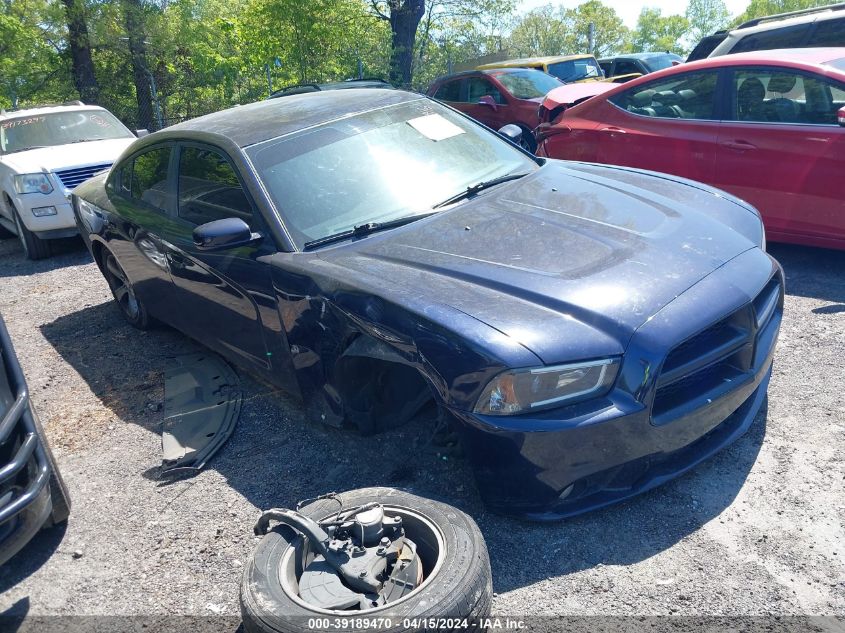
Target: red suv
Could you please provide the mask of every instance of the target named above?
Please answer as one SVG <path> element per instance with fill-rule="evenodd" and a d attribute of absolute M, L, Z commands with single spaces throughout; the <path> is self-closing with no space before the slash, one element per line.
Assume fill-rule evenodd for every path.
<path fill-rule="evenodd" d="M 712 58 L 667 69 L 629 82 L 566 110 L 549 125 L 543 125 L 539 133 L 537 154 L 542 156 L 630 166 L 678 175 L 719 187 L 754 204 L 762 214 L 769 240 L 845 249 L 845 186 L 841 183 L 845 169 L 845 47 L 764 51 Z"/>
<path fill-rule="evenodd" d="M 538 108 L 544 96 L 550 91 L 565 84 L 557 78 L 538 70 L 518 68 L 480 71 L 469 71 L 438 78 L 428 88 L 427 95 L 444 102 L 495 130 L 509 124 L 517 124 L 523 131 L 521 143 L 525 149 L 532 152 L 537 148 L 533 132 L 539 123 Z"/>

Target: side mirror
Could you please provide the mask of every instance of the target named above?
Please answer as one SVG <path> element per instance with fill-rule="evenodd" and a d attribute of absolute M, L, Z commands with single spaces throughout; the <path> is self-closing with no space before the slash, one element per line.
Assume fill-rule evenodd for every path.
<path fill-rule="evenodd" d="M 137 138 L 142 138 L 146 136 L 150 133 L 148 129 L 141 128 L 135 130 L 135 134 Z"/>
<path fill-rule="evenodd" d="M 519 145 L 522 139 L 522 130 L 517 124 L 507 124 L 498 130 L 498 133 L 505 138 L 515 144 Z"/>
<path fill-rule="evenodd" d="M 845 127 L 845 107 L 842 108 L 837 111 L 837 117 L 838 123 L 840 126 Z"/>
<path fill-rule="evenodd" d="M 260 235 L 252 232 L 249 226 L 241 218 L 226 218 L 220 220 L 216 220 L 196 227 L 192 232 L 194 244 L 201 249 L 210 250 L 241 246 L 259 239 Z"/>
<path fill-rule="evenodd" d="M 479 98 L 478 105 L 486 105 L 491 107 L 494 111 L 497 110 L 498 106 L 493 97 L 489 95 L 485 95 Z"/>

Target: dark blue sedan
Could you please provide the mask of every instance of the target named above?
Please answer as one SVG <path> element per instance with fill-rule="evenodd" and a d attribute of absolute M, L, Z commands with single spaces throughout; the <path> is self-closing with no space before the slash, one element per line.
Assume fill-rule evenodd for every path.
<path fill-rule="evenodd" d="M 425 97 L 396 90 L 354 89 L 297 95 L 239 107 L 184 123 L 136 141 L 110 170 L 76 189 L 73 202 L 80 230 L 128 322 L 143 329 L 157 319 L 179 329 L 253 373 L 300 397 L 313 420 L 371 433 L 404 423 L 433 398 L 446 422 L 459 432 L 485 501 L 498 511 L 535 518 L 561 518 L 627 498 L 679 475 L 734 440 L 750 426 L 765 396 L 782 310 L 782 271 L 766 251 L 760 214 L 744 202 L 702 184 L 639 170 L 536 158 L 464 116 Z"/>

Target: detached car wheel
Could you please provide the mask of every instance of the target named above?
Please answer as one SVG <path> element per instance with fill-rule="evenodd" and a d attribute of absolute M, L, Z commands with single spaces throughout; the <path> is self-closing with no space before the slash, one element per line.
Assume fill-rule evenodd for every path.
<path fill-rule="evenodd" d="M 114 298 L 125 320 L 134 327 L 141 330 L 146 330 L 150 328 L 152 323 L 146 308 L 136 296 L 131 282 L 112 253 L 104 251 L 104 273 Z"/>
<path fill-rule="evenodd" d="M 12 207 L 16 231 L 26 257 L 31 260 L 38 260 L 51 256 L 51 250 L 49 241 L 40 239 L 37 235 L 27 229 L 20 217 L 19 213 L 16 208 Z"/>
<path fill-rule="evenodd" d="M 459 630 L 479 630 L 478 621 L 489 616 L 492 599 L 492 579 L 487 549 L 479 529 L 471 517 L 451 506 L 390 488 L 369 488 L 342 493 L 303 507 L 298 514 L 331 531 L 330 549 L 352 564 L 373 554 L 354 536 L 371 529 L 373 512 L 383 518 L 378 520 L 378 556 L 388 557 L 395 543 L 404 543 L 376 579 L 377 591 L 352 586 L 347 578 L 368 579 L 366 570 L 344 579 L 312 550 L 311 539 L 288 525 L 279 524 L 264 536 L 245 569 L 240 596 L 244 628 L 247 633 L 298 633 L 306 631 L 363 630 L 398 631 L 453 628 Z M 394 525 L 401 525 L 402 537 L 392 530 Z M 352 536 L 347 544 L 340 542 L 346 535 Z M 290 511 L 278 511 L 286 516 L 297 514 Z"/>

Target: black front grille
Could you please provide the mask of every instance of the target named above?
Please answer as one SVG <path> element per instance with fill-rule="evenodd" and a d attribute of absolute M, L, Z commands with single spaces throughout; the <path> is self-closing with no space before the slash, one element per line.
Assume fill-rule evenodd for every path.
<path fill-rule="evenodd" d="M 671 350 L 662 365 L 652 406 L 652 419 L 655 424 L 665 423 L 687 412 L 716 400 L 731 391 L 750 376 L 754 359 L 755 342 L 758 332 L 766 326 L 780 307 L 781 279 L 776 275 L 763 289 L 753 301 L 721 320 L 685 340 Z"/>
<path fill-rule="evenodd" d="M 101 164 L 56 171 L 56 174 L 66 189 L 72 189 L 93 176 L 111 167 L 111 163 Z"/>
<path fill-rule="evenodd" d="M 48 463 L 35 422 L 30 413 L 28 394 L 20 367 L 14 354 L 8 334 L 0 318 L 0 526 L 5 526 L 0 532 L 0 537 L 11 528 L 6 523 L 12 521 L 34 501 L 47 484 L 50 472 Z"/>

